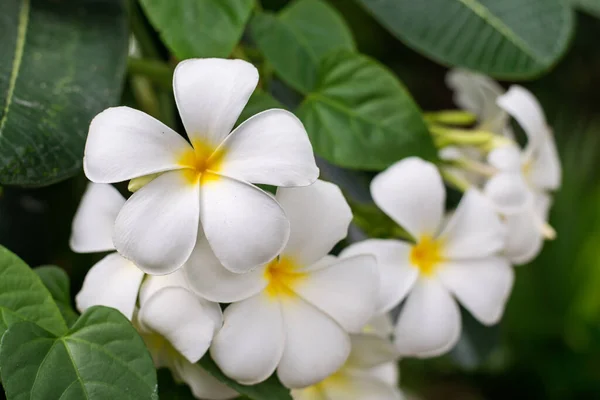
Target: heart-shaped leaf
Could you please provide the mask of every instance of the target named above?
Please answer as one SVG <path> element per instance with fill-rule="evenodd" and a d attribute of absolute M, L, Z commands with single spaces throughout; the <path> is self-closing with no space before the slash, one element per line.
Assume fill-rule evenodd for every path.
<path fill-rule="evenodd" d="M 67 333 L 57 336 L 30 322 L 20 322 L 11 326 L 3 336 L 0 351 L 0 366 L 2 381 L 8 400 L 17 399 L 44 400 L 51 399 L 71 400 L 114 399 L 157 399 L 157 387 L 156 372 L 151 358 L 141 338 L 127 319 L 116 310 L 99 306 L 88 309 Z"/>
<path fill-rule="evenodd" d="M 62 269 L 56 266 L 42 266 L 34 269 L 34 271 L 40 278 L 52 296 L 62 315 L 68 326 L 71 326 L 78 319 L 79 315 L 74 310 L 71 304 L 70 285 L 70 281 L 66 272 Z"/>

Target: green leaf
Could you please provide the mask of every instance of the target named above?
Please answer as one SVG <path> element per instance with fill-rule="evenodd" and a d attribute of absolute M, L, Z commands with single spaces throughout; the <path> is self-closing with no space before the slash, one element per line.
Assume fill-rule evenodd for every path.
<path fill-rule="evenodd" d="M 71 326 L 78 319 L 79 315 L 74 310 L 71 304 L 70 283 L 67 273 L 62 269 L 56 266 L 42 266 L 34 269 L 34 271 L 40 278 L 46 287 L 50 292 L 68 326 Z"/>
<path fill-rule="evenodd" d="M 261 112 L 269 109 L 278 108 L 284 108 L 282 104 L 269 94 L 259 89 L 257 89 L 252 95 L 237 121 L 237 125 L 243 122 L 249 118 Z"/>
<path fill-rule="evenodd" d="M 10 327 L 3 337 L 0 352 L 0 366 L 2 381 L 8 399 L 27 399 L 34 400 L 59 399 L 63 400 L 100 399 L 158 399 L 156 372 L 151 358 L 142 340 L 128 320 L 116 310 L 101 306 L 89 308 L 65 335 L 56 336 L 30 322 L 20 322 Z"/>
<path fill-rule="evenodd" d="M 22 0 L 3 0 L 0 24 L 0 117 L 0 183 L 33 186 L 47 185 L 74 175 L 81 169 L 84 145 L 90 121 L 97 113 L 118 102 L 126 64 L 128 40 L 125 8 L 121 1 L 88 1 L 74 0 L 52 1 Z"/>
<path fill-rule="evenodd" d="M 4 333 L 8 327 L 17 322 L 28 321 L 57 335 L 63 334 L 68 329 L 57 306 L 54 301 L 51 294 L 36 274 L 18 257 L 0 245 L 0 336 Z"/>
<path fill-rule="evenodd" d="M 145 12 L 153 26 L 157 29 L 165 43 L 178 59 L 184 59 L 198 57 L 228 57 L 241 38 L 246 24 L 251 14 L 254 4 L 254 0 L 140 0 Z"/>
<path fill-rule="evenodd" d="M 564 0 L 431 0 L 425 1 L 403 0 L 357 0 L 388 30 L 408 45 L 436 61 L 446 65 L 463 67 L 479 71 L 498 78 L 513 79 L 529 78 L 538 75 L 552 67 L 566 51 L 573 29 L 573 13 Z"/>
<path fill-rule="evenodd" d="M 314 88 L 318 66 L 324 55 L 332 51 L 341 49 L 354 50 L 355 46 L 350 30 L 339 13 L 325 2 L 321 0 L 297 0 L 285 8 L 277 15 L 266 13 L 258 13 L 251 21 L 251 33 L 258 47 L 273 67 L 278 76 L 286 83 L 303 94 Z"/>
<path fill-rule="evenodd" d="M 309 93 L 297 112 L 305 125 L 316 153 L 330 162 L 343 167 L 356 169 L 381 170 L 404 157 L 417 156 L 431 160 L 436 159 L 436 149 L 419 109 L 406 89 L 392 73 L 376 61 L 355 53 L 341 51 L 328 55 L 321 63 L 315 90 Z"/>
<path fill-rule="evenodd" d="M 575 9 L 584 11 L 600 19 L 600 0 L 569 0 L 572 5 Z"/>
<path fill-rule="evenodd" d="M 292 400 L 290 391 L 281 384 L 275 375 L 272 376 L 264 382 L 251 386 L 242 385 L 224 375 L 212 359 L 207 354 L 199 361 L 199 365 L 205 370 L 220 381 L 235 390 L 239 393 L 253 400 Z"/>

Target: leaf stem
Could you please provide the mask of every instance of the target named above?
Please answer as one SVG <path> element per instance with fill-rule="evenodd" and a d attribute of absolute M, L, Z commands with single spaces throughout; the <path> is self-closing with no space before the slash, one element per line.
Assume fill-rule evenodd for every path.
<path fill-rule="evenodd" d="M 144 76 L 163 89 L 172 90 L 173 69 L 164 63 L 154 60 L 129 57 L 128 60 L 128 69 L 131 74 Z"/>

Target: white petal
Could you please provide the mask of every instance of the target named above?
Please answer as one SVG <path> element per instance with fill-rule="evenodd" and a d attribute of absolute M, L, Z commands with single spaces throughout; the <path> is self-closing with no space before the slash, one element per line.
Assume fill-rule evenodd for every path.
<path fill-rule="evenodd" d="M 375 316 L 371 318 L 363 328 L 362 333 L 374 335 L 384 338 L 388 338 L 392 335 L 394 327 L 391 317 L 388 313 L 383 313 Z"/>
<path fill-rule="evenodd" d="M 496 324 L 502 315 L 514 281 L 514 272 L 507 259 L 497 257 L 491 257 L 483 259 L 446 262 L 440 266 L 438 274 L 439 278 L 444 285 L 475 318 L 487 325 Z"/>
<path fill-rule="evenodd" d="M 393 165 L 375 177 L 371 184 L 371 193 L 375 202 L 382 210 L 416 238 L 426 234 L 432 236 L 437 233 L 442 220 L 445 203 L 445 189 L 439 172 L 434 165 L 416 157 L 409 157 Z"/>
<path fill-rule="evenodd" d="M 192 254 L 182 269 L 186 276 L 189 285 L 195 292 L 209 300 L 217 302 L 229 303 L 244 300 L 262 291 L 267 286 L 267 281 L 264 276 L 264 268 L 257 268 L 249 272 L 241 274 L 231 272 L 224 267 L 216 257 L 212 251 L 209 244 L 203 234 L 200 231 L 197 243 Z"/>
<path fill-rule="evenodd" d="M 193 249 L 198 231 L 199 217 L 199 186 L 190 184 L 183 173 L 179 171 L 173 171 L 161 175 L 132 195 L 125 204 L 118 216 L 115 225 L 114 242 L 117 249 L 123 256 L 135 262 L 141 269 L 150 274 L 167 274 L 176 270 L 188 259 Z"/>
<path fill-rule="evenodd" d="M 403 356 L 414 356 L 422 358 L 438 356 L 445 353 L 454 347 L 460 337 L 461 327 L 461 319 L 459 309 L 455 301 L 447 290 L 435 279 L 422 278 L 417 283 L 403 306 L 395 330 L 395 345 Z"/>
<path fill-rule="evenodd" d="M 189 386 L 194 396 L 199 399 L 222 400 L 237 398 L 240 395 L 235 391 L 219 381 L 197 364 L 191 363 L 184 359 L 176 365 L 178 377 Z"/>
<path fill-rule="evenodd" d="M 520 172 L 499 172 L 489 179 L 486 183 L 483 189 L 484 194 L 493 202 L 498 212 L 508 215 L 520 212 L 524 209 L 531 200 L 531 194 L 528 186 L 523 176 Z"/>
<path fill-rule="evenodd" d="M 543 246 L 544 239 L 538 225 L 538 220 L 533 209 L 528 208 L 522 212 L 505 217 L 505 224 L 507 228 L 507 237 L 503 254 L 512 262 L 519 265 L 527 263 L 534 259 L 540 252 Z"/>
<path fill-rule="evenodd" d="M 516 172 L 520 173 L 521 171 L 522 154 L 520 149 L 515 145 L 505 145 L 492 150 L 487 157 L 489 164 L 503 172 Z"/>
<path fill-rule="evenodd" d="M 364 241 L 353 244 L 342 251 L 339 257 L 346 257 L 361 254 L 371 254 L 375 256 L 380 277 L 379 294 L 379 298 L 376 313 L 383 313 L 389 311 L 401 302 L 415 283 L 419 274 L 418 269 L 412 266 L 409 259 L 411 248 L 410 244 L 395 240 L 369 239 Z"/>
<path fill-rule="evenodd" d="M 107 109 L 96 116 L 91 123 L 85 148 L 84 163 L 84 168 L 86 175 L 91 181 L 101 183 L 109 183 L 118 182 L 154 173 L 182 168 L 178 163 L 178 159 L 184 152 L 189 151 L 190 146 L 183 138 L 170 128 L 148 115 L 140 111 L 126 107 L 116 107 Z"/>
<path fill-rule="evenodd" d="M 440 235 L 439 239 L 443 244 L 443 257 L 450 259 L 458 259 L 482 257 L 492 255 L 500 251 L 505 243 L 506 231 L 491 203 L 478 190 L 472 189 L 465 193 L 457 209 Z"/>
<path fill-rule="evenodd" d="M 121 194 L 112 185 L 89 183 L 73 220 L 70 241 L 70 246 L 72 250 L 78 253 L 90 253 L 114 250 L 112 238 L 114 223 L 118 213 L 126 201 Z"/>
<path fill-rule="evenodd" d="M 351 340 L 351 352 L 345 366 L 358 369 L 365 369 L 370 368 L 393 361 L 397 361 L 399 356 L 397 351 L 389 339 L 382 338 L 371 334 L 354 334 L 350 336 Z"/>
<path fill-rule="evenodd" d="M 322 312 L 298 297 L 287 299 L 282 304 L 282 312 L 284 321 L 285 337 L 285 348 L 276 373 L 284 386 L 291 388 L 299 388 L 312 385 L 324 379 L 339 369 L 345 363 L 350 351 L 350 340 L 347 333 L 332 319 Z"/>
<path fill-rule="evenodd" d="M 371 255 L 358 255 L 340 260 L 331 266 L 315 271 L 310 272 L 294 286 L 293 290 L 314 306 L 321 310 L 331 317 L 347 330 L 356 332 L 361 330 L 362 328 L 373 315 L 378 298 L 378 288 L 379 278 L 375 258 Z"/>
<path fill-rule="evenodd" d="M 554 139 L 550 130 L 548 130 L 546 137 L 532 155 L 532 161 L 527 174 L 527 178 L 536 188 L 544 190 L 557 190 L 561 184 L 561 165 L 560 160 Z"/>
<path fill-rule="evenodd" d="M 521 126 L 527 135 L 529 141 L 528 145 L 532 145 L 535 147 L 544 139 L 547 132 L 547 126 L 542 108 L 533 94 L 523 87 L 516 85 L 512 85 L 506 93 L 498 98 L 497 103 L 500 107 L 507 111 Z"/>
<path fill-rule="evenodd" d="M 224 312 L 224 325 L 213 340 L 210 352 L 213 359 L 225 375 L 243 384 L 252 385 L 266 380 L 274 371 L 281 359 L 285 340 L 281 310 L 278 302 L 261 293 L 241 302 L 231 304 Z"/>
<path fill-rule="evenodd" d="M 78 310 L 83 313 L 87 309 L 93 306 L 100 305 L 114 308 L 118 310 L 129 319 L 131 320 L 139 290 L 144 274 L 142 271 L 133 264 L 116 253 L 113 253 L 106 256 L 92 267 L 88 272 L 85 278 L 81 289 L 74 299 Z"/>
<path fill-rule="evenodd" d="M 179 287 L 166 287 L 154 293 L 144 304 L 140 309 L 138 317 L 142 326 L 146 329 L 159 334 L 168 340 L 170 344 L 190 362 L 195 363 L 205 354 L 209 347 L 215 330 L 214 322 L 195 295 L 186 289 Z"/>
<path fill-rule="evenodd" d="M 348 371 L 337 381 L 335 381 L 328 385 L 325 385 L 324 389 L 328 399 L 359 400 L 401 400 L 402 398 L 398 389 L 380 380 L 358 371 Z"/>
<path fill-rule="evenodd" d="M 290 227 L 284 211 L 273 197 L 260 189 L 247 183 L 222 176 L 218 180 L 212 181 L 202 186 L 201 199 L 201 218 L 204 231 L 214 253 L 224 266 L 232 272 L 246 272 L 259 265 L 265 264 L 278 256 L 286 243 L 289 236 Z"/>
<path fill-rule="evenodd" d="M 180 62 L 174 71 L 173 86 L 177 106 L 188 136 L 192 142 L 198 140 L 211 146 L 217 146 L 230 132 L 258 82 L 258 72 L 252 64 L 242 60 L 211 59 L 191 59 Z"/>
<path fill-rule="evenodd" d="M 222 166 L 219 172 L 231 177 L 249 182 L 282 186 L 304 186 L 312 184 L 319 177 L 319 170 L 316 165 L 312 147 L 302 122 L 290 112 L 279 109 L 272 109 L 260 113 L 250 118 L 233 131 L 225 140 L 221 147 L 224 151 Z"/>
<path fill-rule="evenodd" d="M 369 369 L 365 372 L 371 376 L 393 387 L 398 387 L 399 376 L 400 374 L 397 361 L 389 362 Z"/>
<path fill-rule="evenodd" d="M 298 263 L 304 266 L 308 266 L 323 258 L 338 242 L 346 237 L 352 217 L 352 212 L 340 189 L 334 184 L 319 180 L 310 186 L 298 188 L 278 188 L 276 198 L 284 210 L 290 222 L 290 237 L 282 253 L 292 258 Z"/>

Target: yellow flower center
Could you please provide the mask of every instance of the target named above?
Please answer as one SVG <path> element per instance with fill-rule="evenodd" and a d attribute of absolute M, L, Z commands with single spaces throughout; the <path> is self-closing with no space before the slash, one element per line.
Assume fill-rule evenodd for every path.
<path fill-rule="evenodd" d="M 293 290 L 294 285 L 296 285 L 305 278 L 306 274 L 298 271 L 298 266 L 294 261 L 289 258 L 283 256 L 272 261 L 265 270 L 264 276 L 268 283 L 266 289 L 266 293 L 271 297 L 276 298 L 292 296 L 296 296 Z"/>
<path fill-rule="evenodd" d="M 438 240 L 434 240 L 431 236 L 424 235 L 420 239 L 412 248 L 410 254 L 410 260 L 411 264 L 419 269 L 423 275 L 429 276 L 433 275 L 438 264 L 443 261 L 442 250 L 442 243 Z"/>
<path fill-rule="evenodd" d="M 211 146 L 201 141 L 195 140 L 192 143 L 193 149 L 189 149 L 182 153 L 178 159 L 178 164 L 185 168 L 184 173 L 186 178 L 190 184 L 196 184 L 199 180 L 202 184 L 219 179 L 218 173 L 221 168 L 225 152 L 221 149 L 217 150 L 215 146 Z"/>

